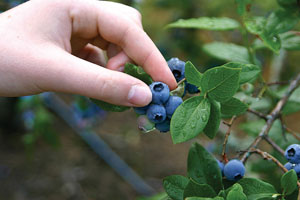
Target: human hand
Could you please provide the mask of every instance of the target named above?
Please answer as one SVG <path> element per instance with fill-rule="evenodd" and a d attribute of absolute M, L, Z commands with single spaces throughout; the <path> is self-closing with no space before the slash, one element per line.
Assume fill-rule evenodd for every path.
<path fill-rule="evenodd" d="M 113 104 L 131 106 L 143 106 L 151 102 L 151 93 L 148 86 L 141 81 L 135 78 L 120 72 L 126 62 L 132 61 L 143 67 L 146 72 L 156 81 L 162 81 L 169 85 L 171 89 L 176 88 L 176 82 L 163 57 L 151 40 L 143 30 L 140 15 L 135 9 L 124 5 L 106 1 L 86 0 L 32 0 L 1 14 L 0 21 L 0 96 L 18 96 L 35 94 L 47 91 L 51 91 L 78 94 L 106 101 Z M 108 62 L 106 64 L 102 49 L 107 51 Z"/>

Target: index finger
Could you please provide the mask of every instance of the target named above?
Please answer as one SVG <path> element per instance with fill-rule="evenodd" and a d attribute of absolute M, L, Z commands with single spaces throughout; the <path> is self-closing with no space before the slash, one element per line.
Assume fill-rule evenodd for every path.
<path fill-rule="evenodd" d="M 110 42 L 120 46 L 123 50 L 134 62 L 143 67 L 146 72 L 152 77 L 154 81 L 160 81 L 168 84 L 171 90 L 177 87 L 176 81 L 165 60 L 151 39 L 140 26 L 136 23 L 136 19 L 132 19 L 133 15 L 128 16 L 123 14 L 122 10 L 116 10 L 116 6 L 111 6 L 116 3 L 101 1 L 84 1 L 84 5 L 77 4 L 76 7 L 79 6 L 83 9 L 84 17 L 80 16 L 79 24 L 80 23 L 84 24 L 81 30 L 77 20 L 77 30 L 83 31 L 87 30 L 87 24 L 91 25 L 95 23 L 91 20 L 96 20 L 97 26 L 97 30 L 101 37 Z M 89 7 L 86 2 L 91 2 Z M 133 8 L 131 12 L 137 12 Z"/>

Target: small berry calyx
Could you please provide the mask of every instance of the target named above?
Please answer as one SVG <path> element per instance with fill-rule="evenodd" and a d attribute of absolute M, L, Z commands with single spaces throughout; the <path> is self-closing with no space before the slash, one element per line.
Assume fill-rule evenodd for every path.
<path fill-rule="evenodd" d="M 230 160 L 224 167 L 224 176 L 229 180 L 233 181 L 237 181 L 243 177 L 245 173 L 245 169 L 244 165 L 240 160 L 234 159 L 232 160 Z"/>

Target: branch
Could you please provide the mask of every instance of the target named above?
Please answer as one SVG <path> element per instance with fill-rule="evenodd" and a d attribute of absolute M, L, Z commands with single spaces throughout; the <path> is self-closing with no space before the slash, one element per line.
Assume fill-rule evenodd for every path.
<path fill-rule="evenodd" d="M 233 116 L 230 121 L 229 123 L 228 123 L 224 121 L 223 123 L 227 125 L 228 127 L 228 129 L 225 135 L 224 143 L 223 144 L 222 157 L 226 164 L 228 161 L 226 154 L 226 147 L 228 140 L 229 137 L 231 132 L 232 126 L 233 123 L 236 118 L 236 116 Z"/>
<path fill-rule="evenodd" d="M 289 133 L 293 135 L 296 139 L 300 141 L 300 137 L 296 132 L 289 128 L 284 125 L 285 130 Z"/>
<path fill-rule="evenodd" d="M 283 172 L 287 172 L 288 170 L 274 157 L 267 152 L 265 152 L 259 149 L 253 148 L 251 148 L 249 152 L 251 153 L 255 153 L 260 155 L 261 156 L 266 160 L 270 160 L 276 164 Z"/>
<path fill-rule="evenodd" d="M 263 138 L 265 138 L 265 136 L 267 136 L 275 120 L 279 118 L 280 116 L 281 111 L 291 95 L 298 86 L 300 81 L 300 74 L 298 74 L 296 78 L 290 84 L 287 92 L 276 105 L 274 109 L 272 111 L 267 117 L 267 119 L 266 123 L 263 127 L 259 135 L 248 148 L 247 150 L 242 157 L 241 161 L 243 162 L 247 162 L 246 161 L 250 155 L 249 153 L 250 149 L 255 148 L 256 148 Z"/>
<path fill-rule="evenodd" d="M 247 112 L 248 110 L 248 112 L 253 114 L 267 121 L 268 120 L 266 115 L 262 113 L 252 109 L 248 108 Z"/>

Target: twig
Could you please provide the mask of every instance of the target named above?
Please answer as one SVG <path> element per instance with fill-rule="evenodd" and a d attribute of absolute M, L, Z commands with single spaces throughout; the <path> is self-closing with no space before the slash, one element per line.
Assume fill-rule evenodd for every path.
<path fill-rule="evenodd" d="M 223 123 L 227 125 L 228 127 L 227 131 L 225 135 L 224 143 L 223 144 L 222 157 L 224 162 L 227 163 L 228 161 L 226 154 L 226 147 L 228 140 L 229 137 L 231 132 L 232 126 L 233 123 L 236 118 L 236 116 L 233 116 L 230 121 L 229 123 L 228 123 L 224 121 Z"/>
<path fill-rule="evenodd" d="M 300 74 L 297 75 L 297 76 L 290 84 L 287 92 L 282 98 L 276 105 L 274 109 L 272 111 L 267 117 L 267 119 L 266 123 L 261 130 L 261 131 L 259 134 L 259 135 L 248 148 L 247 150 L 242 157 L 241 161 L 243 162 L 247 162 L 246 161 L 250 155 L 249 153 L 250 149 L 255 148 L 256 148 L 263 138 L 268 135 L 269 132 L 275 120 L 279 118 L 280 116 L 281 111 L 288 100 L 288 99 L 296 88 L 298 87 L 300 80 Z"/>
<path fill-rule="evenodd" d="M 298 134 L 296 132 L 289 128 L 284 125 L 284 127 L 287 132 L 292 134 L 296 139 L 300 141 L 300 136 L 298 136 Z"/>
<path fill-rule="evenodd" d="M 248 110 L 248 112 L 253 114 L 267 121 L 268 120 L 266 115 L 262 113 L 249 108 L 248 108 L 247 112 Z"/>
<path fill-rule="evenodd" d="M 279 85 L 286 85 L 290 83 L 289 81 L 277 81 L 273 82 L 267 83 L 268 86 Z"/>
<path fill-rule="evenodd" d="M 279 146 L 270 138 L 267 136 L 264 137 L 264 138 L 266 142 L 267 142 L 277 151 L 281 154 L 284 155 L 284 150 Z"/>
<path fill-rule="evenodd" d="M 267 152 L 265 152 L 259 149 L 255 148 L 251 148 L 250 151 L 250 153 L 255 153 L 261 155 L 264 159 L 269 160 L 270 160 L 276 164 L 283 172 L 287 172 L 288 170 L 274 157 Z"/>

